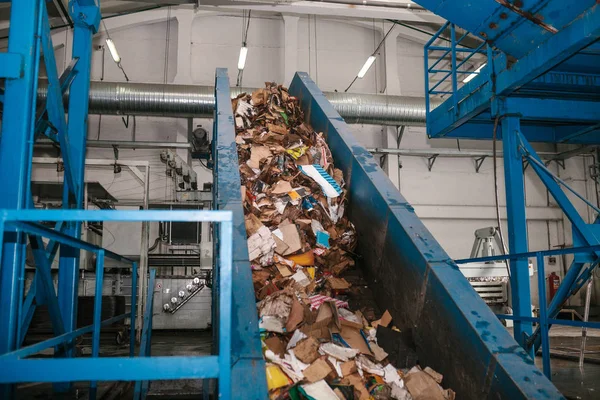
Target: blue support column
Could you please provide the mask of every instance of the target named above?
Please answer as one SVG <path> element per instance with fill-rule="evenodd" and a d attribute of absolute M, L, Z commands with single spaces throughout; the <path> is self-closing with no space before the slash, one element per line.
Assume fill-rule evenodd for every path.
<path fill-rule="evenodd" d="M 509 248 L 511 254 L 528 252 L 526 215 L 525 210 L 525 199 L 522 155 L 518 148 L 520 124 L 519 118 L 514 116 L 507 116 L 501 122 L 502 132 L 506 189 L 506 197 L 508 221 Z M 531 300 L 528 267 L 528 260 L 510 260 L 512 309 L 515 315 L 520 316 L 531 317 Z M 532 323 L 515 321 L 514 328 L 514 336 L 516 341 L 525 348 L 526 340 L 532 333 Z"/>
<path fill-rule="evenodd" d="M 63 198 L 63 208 L 83 208 L 84 173 L 86 152 L 87 126 L 89 96 L 92 37 L 97 30 L 100 19 L 99 7 L 91 0 L 75 0 L 71 2 L 71 12 L 74 23 L 72 57 L 79 59 L 74 68 L 75 76 L 70 88 L 67 130 L 71 149 L 71 173 L 76 188 L 70 188 L 65 184 Z M 61 246 L 59 269 L 58 296 L 66 332 L 76 329 L 77 319 L 77 300 L 78 290 L 80 250 L 67 246 Z M 81 231 L 81 222 L 69 222 L 65 230 L 67 235 L 80 239 Z M 70 389 L 70 383 L 55 385 L 55 390 L 66 391 Z M 69 357 L 73 355 L 73 348 L 66 351 L 65 356 Z M 76 194 L 70 197 L 70 192 Z"/>
<path fill-rule="evenodd" d="M 27 207 L 31 161 L 34 118 L 39 61 L 40 0 L 23 0 L 14 2 L 11 6 L 8 51 L 20 62 L 18 74 L 14 74 L 5 80 L 5 98 L 10 100 L 3 103 L 2 134 L 0 140 L 0 166 L 3 192 L 0 198 L 0 209 L 23 209 Z M 25 251 L 25 236 L 13 230 L 4 233 L 0 273 L 0 349 L 0 355 L 16 349 L 20 322 L 18 318 L 23 298 L 23 278 Z M 10 386 L 5 386 L 0 389 L 0 398 L 10 398 L 12 390 Z"/>

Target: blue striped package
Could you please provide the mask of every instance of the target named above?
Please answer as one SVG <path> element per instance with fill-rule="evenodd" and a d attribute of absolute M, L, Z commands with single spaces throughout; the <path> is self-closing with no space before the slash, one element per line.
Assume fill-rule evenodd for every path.
<path fill-rule="evenodd" d="M 318 183 L 321 187 L 324 193 L 327 197 L 334 198 L 339 196 L 342 192 L 342 190 L 335 180 L 318 164 L 311 165 L 300 165 L 298 166 L 301 172 L 306 175 L 310 177 Z"/>

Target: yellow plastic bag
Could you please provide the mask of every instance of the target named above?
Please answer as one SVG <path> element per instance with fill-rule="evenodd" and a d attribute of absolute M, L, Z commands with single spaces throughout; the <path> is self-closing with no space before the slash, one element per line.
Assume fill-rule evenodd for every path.
<path fill-rule="evenodd" d="M 288 378 L 281 370 L 278 365 L 269 364 L 266 368 L 266 372 L 268 387 L 269 390 L 273 390 L 291 384 L 290 380 Z"/>

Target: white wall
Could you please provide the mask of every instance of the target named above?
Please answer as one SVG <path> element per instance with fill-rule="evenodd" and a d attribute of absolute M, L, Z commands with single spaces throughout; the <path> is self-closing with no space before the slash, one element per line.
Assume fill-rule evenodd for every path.
<path fill-rule="evenodd" d="M 170 34 L 167 39 L 166 10 L 161 9 L 125 17 L 110 18 L 106 23 L 123 59 L 122 63 L 132 82 L 171 82 L 205 85 L 213 85 L 215 67 L 228 67 L 232 86 L 235 82 L 242 29 L 241 14 L 227 11 L 218 13 L 172 8 Z M 284 82 L 289 78 L 286 71 L 307 71 L 324 91 L 342 91 L 348 86 L 366 59 L 373 51 L 390 25 L 371 21 L 332 19 L 320 16 L 283 17 L 274 13 L 254 13 L 251 21 L 248 39 L 249 52 L 242 86 L 251 87 L 260 86 L 266 81 Z M 402 168 L 397 171 L 391 162 L 388 171 L 424 222 L 452 258 L 468 257 L 474 238 L 474 229 L 495 225 L 493 172 L 491 159 L 485 160 L 479 173 L 475 173 L 474 160 L 467 158 L 438 158 L 432 170 L 428 171 L 426 158 L 400 157 Z M 364 78 L 356 81 L 349 91 L 363 93 L 387 93 L 423 97 L 423 45 L 394 32 L 389 46 L 381 49 L 376 63 Z M 526 171 L 526 193 L 530 250 L 540 250 L 571 243 L 570 227 L 530 168 Z M 136 140 L 187 141 L 187 120 L 137 117 Z M 152 200 L 170 200 L 172 184 L 165 176 L 157 151 L 121 150 L 120 159 L 147 159 L 152 166 L 151 195 Z M 122 200 L 141 199 L 141 187 L 127 171 L 115 176 L 111 171 L 90 171 L 87 179 L 101 182 L 115 196 Z M 567 161 L 565 171 L 552 163 L 551 168 L 595 203 L 596 196 L 583 159 L 579 157 Z M 366 147 L 393 147 L 387 127 L 350 125 L 352 131 Z M 457 148 L 456 140 L 427 140 L 424 128 L 408 127 L 401 148 Z M 119 116 L 102 116 L 100 140 L 132 140 L 133 127 L 125 128 Z M 63 32 L 54 35 L 55 45 L 66 42 L 66 47 L 56 52 L 60 70 L 71 52 L 69 35 Z M 105 80 L 124 81 L 123 76 L 106 51 L 105 57 Z M 103 52 L 95 50 L 93 56 L 92 78 L 100 80 Z M 490 148 L 489 142 L 460 141 L 462 150 Z M 497 163 L 501 207 L 505 205 L 502 159 Z M 51 168 L 35 170 L 34 178 L 59 179 Z M 98 139 L 98 116 L 90 116 L 89 139 Z M 88 158 L 113 158 L 112 150 L 89 150 Z M 591 222 L 592 214 L 577 200 L 578 209 L 587 222 Z M 211 180 L 210 172 L 195 164 L 201 180 Z M 555 270 L 562 276 L 561 259 L 556 265 L 547 267 L 547 273 Z M 212 123 L 207 120 L 196 120 L 207 129 L 212 133 Z M 532 291 L 537 298 L 535 275 L 532 280 Z M 93 39 L 99 45 L 104 39 L 104 33 Z M 555 149 L 543 147 L 546 152 Z"/>

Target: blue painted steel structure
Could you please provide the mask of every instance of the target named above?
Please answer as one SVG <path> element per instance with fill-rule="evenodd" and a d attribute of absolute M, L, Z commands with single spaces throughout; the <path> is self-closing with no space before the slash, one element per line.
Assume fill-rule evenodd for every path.
<path fill-rule="evenodd" d="M 449 20 L 425 46 L 425 75 L 427 98 L 437 96 L 439 91 L 446 90 L 449 97 L 436 109 L 427 111 L 427 130 L 430 137 L 450 137 L 480 139 L 503 139 L 507 205 L 511 253 L 522 253 L 528 250 L 525 213 L 522 160 L 527 160 L 573 225 L 574 244 L 582 246 L 600 245 L 600 232 L 585 222 L 560 187 L 565 184 L 550 173 L 531 146 L 529 141 L 599 145 L 600 141 L 600 41 L 600 4 L 594 0 L 567 2 L 556 0 L 536 0 L 525 2 L 512 2 L 501 0 L 481 0 L 476 2 L 456 0 L 416 0 L 421 5 Z M 511 259 L 513 309 L 521 318 L 515 325 L 515 339 L 530 352 L 536 350 L 542 343 L 541 336 L 546 335 L 544 323 L 530 337 L 531 321 L 529 279 L 525 271 L 523 259 Z M 600 260 L 600 252 L 595 251 L 575 258 L 547 312 L 549 319 L 553 319 L 570 295 L 583 286 Z M 465 52 L 483 68 L 466 84 L 463 78 L 475 72 L 455 62 L 456 55 Z M 432 89 L 430 82 L 433 77 L 440 77 L 439 65 L 447 54 L 452 54 L 449 70 Z M 436 45 L 438 38 L 449 33 L 451 38 L 449 46 Z M 466 30 L 461 39 L 455 40 L 456 25 Z"/>
<path fill-rule="evenodd" d="M 12 384 L 20 382 L 53 382 L 56 391 L 68 391 L 73 381 L 90 381 L 90 399 L 95 397 L 98 380 L 137 380 L 135 398 L 145 397 L 150 379 L 218 379 L 218 397 L 231 399 L 232 337 L 231 333 L 232 302 L 232 213 L 228 211 L 149 212 L 83 211 L 83 197 L 92 35 L 97 32 L 101 16 L 98 0 L 69 0 L 69 12 L 74 22 L 72 60 L 60 77 L 56 68 L 45 0 L 19 0 L 12 3 L 8 53 L 0 53 L 0 77 L 6 79 L 3 101 L 3 120 L 0 141 L 0 166 L 4 191 L 0 199 L 0 300 L 3 305 L 0 309 L 0 397 L 9 399 L 15 394 Z M 134 321 L 136 306 L 137 264 L 133 263 L 131 313 L 100 322 L 102 280 L 105 257 L 130 262 L 117 254 L 81 241 L 81 223 L 85 221 L 193 221 L 218 222 L 218 261 L 214 283 L 219 316 L 212 321 L 218 326 L 216 355 L 207 357 L 134 357 L 135 335 L 130 338 L 130 357 L 99 358 L 99 342 L 101 327 L 129 317 Z M 63 210 L 42 211 L 34 210 L 30 192 L 33 144 L 40 135 L 46 135 L 60 146 L 65 169 L 64 178 Z M 95 252 L 97 256 L 96 285 L 93 324 L 86 327 L 76 327 L 80 250 Z M 36 306 L 47 305 L 55 337 L 27 347 L 21 347 Z M 36 275 L 27 297 L 23 295 L 25 247 L 29 240 L 35 259 Z M 81 335 L 92 333 L 92 358 L 72 358 L 74 340 Z M 36 105 L 37 79 L 43 53 L 49 86 L 46 103 Z M 151 316 L 148 312 L 145 322 L 141 356 L 149 356 Z M 249 374 L 239 379 L 249 387 L 255 386 L 261 394 L 255 398 L 263 398 L 267 388 Z M 50 267 L 60 246 L 58 290 L 53 287 Z M 49 347 L 55 347 L 56 359 L 28 358 Z M 68 89 L 70 98 L 67 119 L 61 97 Z M 219 131 L 233 130 L 232 116 L 228 125 L 219 125 Z M 237 365 L 254 365 L 256 360 L 241 360 Z M 264 379 L 264 365 L 258 363 L 262 374 Z M 52 239 L 46 246 L 42 237 Z M 240 377 L 249 370 L 239 369 Z M 54 223 L 54 229 L 48 227 L 46 223 Z M 227 108 L 231 109 L 227 92 Z M 257 335 L 253 341 L 259 343 Z"/>
<path fill-rule="evenodd" d="M 233 287 L 231 333 L 232 350 L 232 381 L 237 383 L 232 389 L 233 398 L 256 399 L 263 399 L 268 391 L 258 325 L 258 320 L 255 308 L 255 296 L 246 239 L 245 221 L 240 190 L 240 177 L 238 167 L 237 147 L 235 141 L 235 128 L 231 104 L 230 85 L 226 69 L 217 68 L 215 83 L 215 108 L 213 150 L 214 167 L 213 174 L 213 202 L 215 209 L 231 211 L 233 218 L 233 267 L 235 272 L 231 283 Z M 213 321 L 217 320 L 221 307 L 213 307 Z M 218 304 L 218 291 L 213 291 L 213 304 Z M 217 333 L 224 327 L 214 327 L 213 338 L 217 339 Z M 215 279 L 223 279 L 218 274 Z"/>
<path fill-rule="evenodd" d="M 27 382 L 57 382 L 90 381 L 90 398 L 95 398 L 97 381 L 137 381 L 134 394 L 136 399 L 144 397 L 148 387 L 146 381 L 164 379 L 218 379 L 218 397 L 225 399 L 232 399 L 231 363 L 232 277 L 232 233 L 233 217 L 231 211 L 106 211 L 62 210 L 0 210 L 0 240 L 14 233 L 36 235 L 49 238 L 65 246 L 96 253 L 96 283 L 93 325 L 67 331 L 50 339 L 0 355 L 0 384 Z M 105 256 L 131 265 L 135 277 L 138 264 L 117 254 L 42 225 L 42 221 L 76 223 L 88 221 L 153 222 L 171 221 L 176 222 L 214 222 L 219 224 L 218 246 L 219 262 L 217 266 L 220 278 L 214 283 L 218 290 L 219 317 L 216 322 L 219 326 L 218 355 L 199 357 L 148 357 L 152 324 L 152 312 L 145 313 L 143 339 L 139 357 L 133 357 L 135 342 L 130 340 L 130 357 L 99 357 L 100 333 L 102 327 L 128 317 L 135 321 L 136 308 L 132 307 L 131 312 L 101 321 L 102 282 Z M 60 358 L 50 359 L 26 358 L 48 348 L 64 346 L 85 333 L 92 333 L 92 358 Z M 149 293 L 148 306 L 152 306 L 153 289 Z M 150 283 L 153 287 L 155 271 L 151 270 Z M 12 307 L 17 308 L 20 302 L 15 302 Z M 135 285 L 131 294 L 135 298 Z"/>
<path fill-rule="evenodd" d="M 298 98 L 309 122 L 315 130 L 324 132 L 338 168 L 342 169 L 349 189 L 349 218 L 357 227 L 359 261 L 369 277 L 376 281 L 374 291 L 379 305 L 390 310 L 396 324 L 403 329 L 412 329 L 417 345 L 420 361 L 442 372 L 446 383 L 457 391 L 457 397 L 468 399 L 494 398 L 551 399 L 563 398 L 552 384 L 535 366 L 532 359 L 513 339 L 418 218 L 410 204 L 403 198 L 367 150 L 356 141 L 344 121 L 306 73 L 297 73 L 290 87 L 290 93 Z M 522 324 L 531 322 L 524 318 Z"/>

